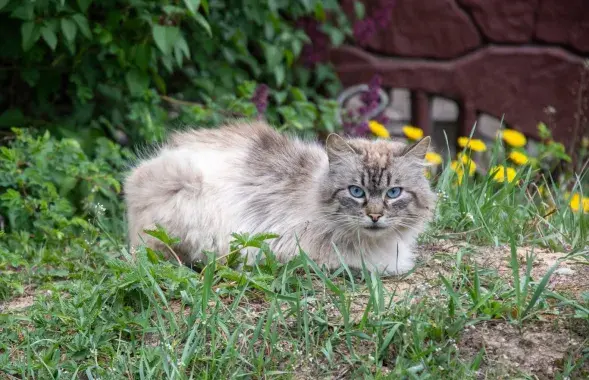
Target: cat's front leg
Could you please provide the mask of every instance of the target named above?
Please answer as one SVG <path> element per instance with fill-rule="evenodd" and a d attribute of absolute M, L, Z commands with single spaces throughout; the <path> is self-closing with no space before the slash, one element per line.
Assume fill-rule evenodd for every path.
<path fill-rule="evenodd" d="M 414 266 L 414 257 L 411 247 L 401 242 L 400 242 L 387 249 L 381 249 L 370 253 L 365 259 L 370 264 L 368 267 L 373 271 L 377 272 L 383 276 L 389 276 L 400 275 L 409 272 Z"/>

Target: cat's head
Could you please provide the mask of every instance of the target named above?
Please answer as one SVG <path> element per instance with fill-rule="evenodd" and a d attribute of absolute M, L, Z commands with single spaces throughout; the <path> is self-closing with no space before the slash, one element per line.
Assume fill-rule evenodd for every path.
<path fill-rule="evenodd" d="M 333 210 L 337 210 L 332 215 L 335 223 L 356 232 L 372 236 L 393 233 L 401 234 L 409 231 L 420 232 L 423 226 L 432 216 L 436 198 L 424 173 L 425 156 L 430 144 L 430 138 L 426 137 L 413 145 L 388 140 L 346 139 L 336 135 L 330 135 L 325 145 L 329 161 L 329 170 L 324 183 L 324 202 Z"/>

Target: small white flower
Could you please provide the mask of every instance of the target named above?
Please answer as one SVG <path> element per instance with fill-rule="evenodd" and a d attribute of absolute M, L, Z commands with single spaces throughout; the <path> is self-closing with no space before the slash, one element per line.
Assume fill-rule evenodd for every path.
<path fill-rule="evenodd" d="M 106 210 L 106 209 L 101 203 L 98 203 L 94 204 L 94 210 L 96 214 L 96 215 L 100 216 L 104 214 Z"/>

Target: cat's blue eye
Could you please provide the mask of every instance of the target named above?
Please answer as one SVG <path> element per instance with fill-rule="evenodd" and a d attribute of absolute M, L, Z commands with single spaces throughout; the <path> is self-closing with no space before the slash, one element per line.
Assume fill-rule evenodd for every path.
<path fill-rule="evenodd" d="M 361 198 L 365 196 L 365 193 L 363 189 L 358 186 L 352 185 L 348 187 L 348 189 L 351 195 L 356 198 Z"/>
<path fill-rule="evenodd" d="M 400 187 L 394 187 L 390 189 L 389 189 L 386 194 L 387 197 L 393 199 L 397 198 L 401 195 L 402 191 L 402 188 Z"/>

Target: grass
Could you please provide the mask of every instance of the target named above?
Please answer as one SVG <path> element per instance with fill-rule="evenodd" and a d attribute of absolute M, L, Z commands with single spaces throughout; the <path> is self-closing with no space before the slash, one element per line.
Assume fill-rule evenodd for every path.
<path fill-rule="evenodd" d="M 98 379 L 355 378 L 456 379 L 514 377 L 587 378 L 589 372 L 589 294 L 578 286 L 589 285 L 588 215 L 572 212 L 563 200 L 556 203 L 556 212 L 547 217 L 550 208 L 530 194 L 528 184 L 533 181 L 531 170 L 523 169 L 518 175 L 522 182 L 497 184 L 488 176 L 476 181 L 467 177 L 457 186 L 455 174 L 446 168 L 436 184 L 440 201 L 435 222 L 422 238 L 421 258 L 414 272 L 400 278 L 382 279 L 368 272 L 352 273 L 346 266 L 333 273 L 324 272 L 302 252 L 298 258 L 285 264 L 277 262 L 265 243 L 271 236 L 235 236 L 235 249 L 247 246 L 258 247 L 266 260 L 241 271 L 235 270 L 237 258 L 229 254 L 227 265 L 210 259 L 206 266 L 194 270 L 164 261 L 158 253 L 142 248 L 134 261 L 124 247 L 124 237 L 104 227 L 109 223 L 104 215 L 96 217 L 95 225 L 103 227 L 103 234 L 87 238 L 97 248 L 88 256 L 66 251 L 59 257 L 48 257 L 42 252 L 36 252 L 12 274 L 17 284 L 0 309 L 0 379 Z M 568 263 L 577 272 L 573 277 L 559 276 L 567 286 L 550 285 L 560 262 Z M 501 361 L 501 355 L 510 355 L 512 348 L 531 353 L 514 366 Z M 539 257 L 551 251 L 564 252 L 555 263 L 542 267 Z M 527 350 L 521 339 L 536 339 L 533 351 Z M 492 344 L 502 339 L 507 342 L 494 354 Z M 168 238 L 162 230 L 152 232 L 164 241 Z"/>

